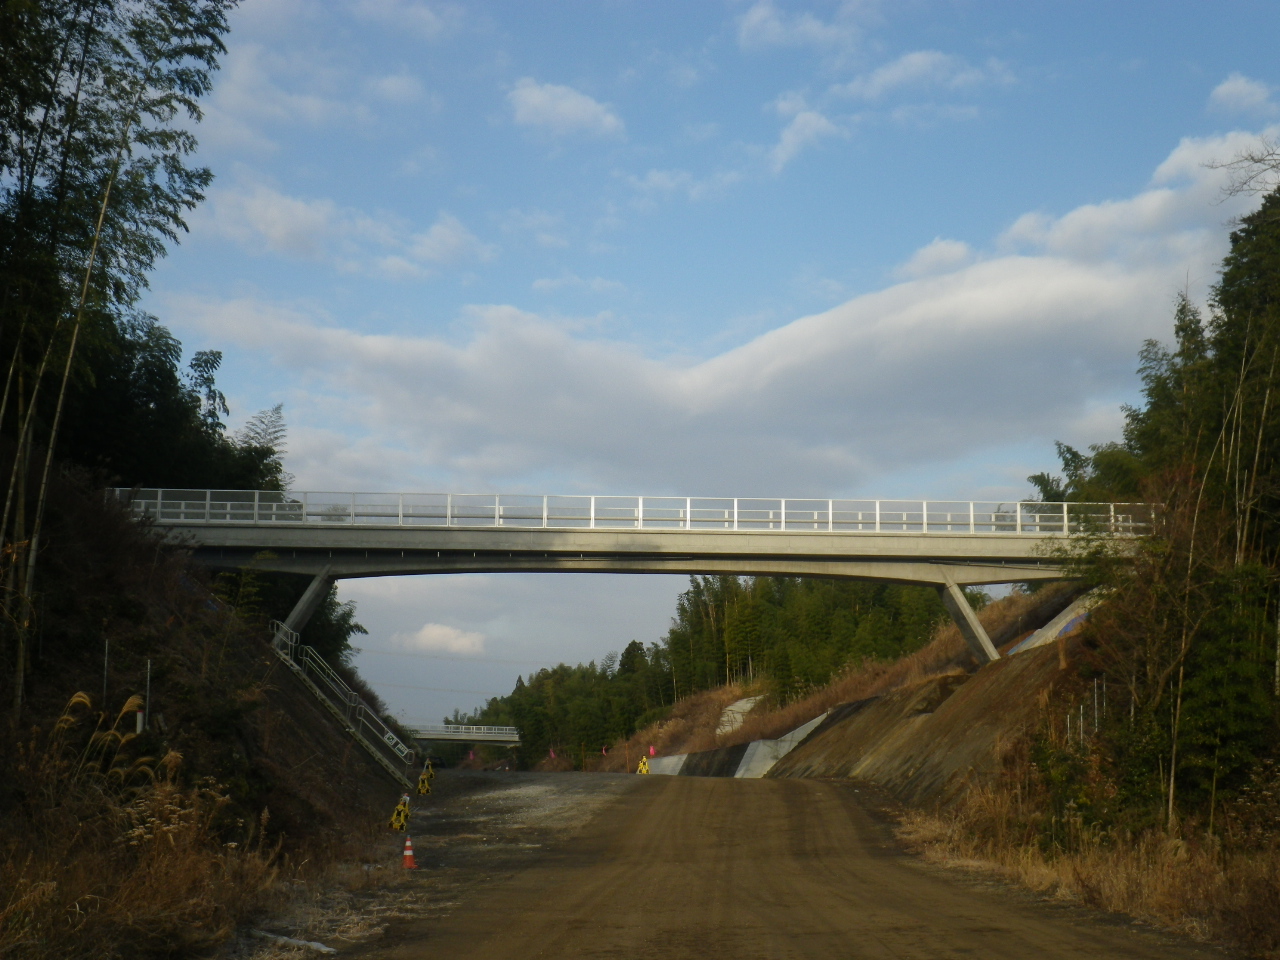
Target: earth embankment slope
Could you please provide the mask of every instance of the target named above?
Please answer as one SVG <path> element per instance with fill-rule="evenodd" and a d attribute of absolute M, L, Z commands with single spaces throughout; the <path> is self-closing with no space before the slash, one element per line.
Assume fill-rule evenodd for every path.
<path fill-rule="evenodd" d="M 372 836 L 399 793 L 399 786 L 370 761 L 273 654 L 246 590 L 236 603 L 214 601 L 208 579 L 173 549 L 93 494 L 60 477 L 51 494 L 38 639 L 31 661 L 21 721 L 9 727 L 0 754 L 0 955 L 31 960 L 195 955 L 216 945 L 237 923 L 287 894 L 283 871 L 298 880 Z"/>
<path fill-rule="evenodd" d="M 1050 645 L 991 663 L 972 675 L 935 677 L 877 698 L 836 708 L 826 722 L 768 772 L 770 778 L 823 777 L 849 777 L 878 784 L 904 803 L 949 802 L 972 780 L 995 775 L 1009 750 L 1039 718 L 1044 696 L 1062 676 L 1057 646 Z"/>

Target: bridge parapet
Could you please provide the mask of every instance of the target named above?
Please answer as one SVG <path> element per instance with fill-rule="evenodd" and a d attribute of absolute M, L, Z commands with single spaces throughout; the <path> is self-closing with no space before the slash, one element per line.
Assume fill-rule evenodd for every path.
<path fill-rule="evenodd" d="M 517 745 L 521 742 L 519 729 L 515 727 L 451 724 L 418 724 L 406 728 L 413 739 L 420 741 L 457 741 L 477 743 L 487 742 Z"/>
<path fill-rule="evenodd" d="M 163 524 L 225 524 L 440 528 L 516 528 L 560 530 L 659 530 L 903 534 L 968 534 L 1024 536 L 1095 534 L 1134 536 L 1150 533 L 1154 514 L 1152 505 L 1096 503 L 611 496 L 571 495 L 288 492 L 141 488 L 112 490 L 115 497 L 129 503 L 135 515 Z"/>

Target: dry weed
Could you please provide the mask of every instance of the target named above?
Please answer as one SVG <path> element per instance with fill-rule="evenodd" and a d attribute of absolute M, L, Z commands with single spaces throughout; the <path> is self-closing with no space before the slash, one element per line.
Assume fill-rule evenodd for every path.
<path fill-rule="evenodd" d="M 1131 838 L 1082 830 L 1066 849 L 1047 843 L 1021 825 L 1027 821 L 1019 799 L 1005 784 L 973 787 L 952 810 L 932 812 L 910 811 L 901 816 L 898 835 L 911 848 L 937 863 L 992 872 L 1044 895 L 1083 903 L 1096 908 L 1140 918 L 1198 939 L 1227 942 L 1267 958 L 1280 957 L 1280 847 L 1274 838 L 1264 846 L 1242 847 L 1220 837 L 1192 830 L 1177 838 L 1155 830 Z"/>
<path fill-rule="evenodd" d="M 133 736 L 123 724 L 136 705 L 131 701 L 109 727 L 101 714 L 92 732 L 85 729 L 92 705 L 87 695 L 76 694 L 47 737 L 37 733 L 18 746 L 12 786 L 18 799 L 11 823 L 0 850 L 0 955 L 16 958 L 61 958 L 165 955 L 204 949 L 224 938 L 240 919 L 265 904 L 277 876 L 274 852 L 258 843 L 226 840 L 228 825 L 220 822 L 227 797 L 210 781 L 190 788 L 179 787 L 171 778 L 181 759 L 171 754 L 158 764 L 131 754 Z"/>
<path fill-rule="evenodd" d="M 851 664 L 830 683 L 802 699 L 783 705 L 758 704 L 736 730 L 717 736 L 716 729 L 723 708 L 743 697 L 763 693 L 763 686 L 735 684 L 696 693 L 678 702 L 667 719 L 642 730 L 628 740 L 614 743 L 608 756 L 590 768 L 605 771 L 633 769 L 641 753 L 652 745 L 658 756 L 704 751 L 763 739 L 776 739 L 838 705 L 883 695 L 933 677 L 964 673 L 973 668 L 974 660 L 957 627 L 949 621 L 939 625 L 928 645 L 895 661 L 864 661 Z M 1033 595 L 1017 591 L 986 606 L 978 615 L 991 636 L 1005 646 L 1024 632 L 1020 628 L 1029 613 L 1049 599 L 1072 589 L 1068 586 L 1052 585 Z"/>

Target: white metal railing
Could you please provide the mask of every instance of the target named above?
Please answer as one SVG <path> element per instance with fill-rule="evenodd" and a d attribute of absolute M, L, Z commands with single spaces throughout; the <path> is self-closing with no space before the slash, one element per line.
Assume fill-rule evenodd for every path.
<path fill-rule="evenodd" d="M 1155 508 L 1146 504 L 961 501 L 470 494 L 409 494 L 196 490 L 142 488 L 109 490 L 139 515 L 163 524 L 285 524 L 426 527 L 511 527 L 557 529 L 621 529 L 821 532 L 832 533 L 919 533 L 1032 535 L 1094 533 L 1141 535 L 1151 531 Z"/>
<path fill-rule="evenodd" d="M 405 727 L 415 739 L 433 740 L 496 741 L 518 743 L 520 739 L 518 728 L 510 726 L 467 725 L 451 724 L 417 724 L 412 727 Z"/>
<path fill-rule="evenodd" d="M 361 739 L 371 745 L 375 744 L 380 753 L 375 753 L 385 761 L 393 757 L 406 767 L 415 763 L 415 751 L 404 744 L 378 715 L 313 648 L 300 642 L 299 634 L 279 621 L 271 621 L 272 645 L 278 656 L 310 682 L 344 720 L 348 726 L 359 734 Z M 403 777 L 403 771 L 392 771 Z"/>

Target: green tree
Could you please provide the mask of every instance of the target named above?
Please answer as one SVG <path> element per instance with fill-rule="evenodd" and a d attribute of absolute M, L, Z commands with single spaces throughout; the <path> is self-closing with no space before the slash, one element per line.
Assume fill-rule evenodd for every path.
<path fill-rule="evenodd" d="M 1087 456 L 1059 443 L 1063 477 L 1041 474 L 1028 478 L 1045 498 L 1146 501 L 1160 504 L 1156 534 L 1131 554 L 1116 556 L 1103 540 L 1085 545 L 1076 558 L 1081 574 L 1112 592 L 1091 622 L 1092 664 L 1128 701 L 1103 740 L 1121 800 L 1138 823 L 1161 819 L 1172 830 L 1182 811 L 1214 813 L 1217 804 L 1245 781 L 1258 760 L 1277 749 L 1277 711 L 1280 706 L 1280 646 L 1277 642 L 1276 612 L 1280 605 L 1280 345 L 1280 192 L 1273 191 L 1238 225 L 1209 302 L 1208 318 L 1183 295 L 1174 302 L 1172 347 L 1148 341 L 1138 358 L 1144 403 L 1127 409 L 1123 442 L 1094 447 Z"/>
<path fill-rule="evenodd" d="M 155 348 L 163 358 L 168 345 L 148 331 L 135 309 L 155 261 L 186 227 L 183 217 L 202 199 L 212 173 L 187 162 L 197 143 L 187 127 L 200 119 L 199 99 L 209 91 L 233 0 L 32 0 L 4 5 L 0 18 L 0 356 L 6 373 L 0 400 L 0 435 L 11 439 L 13 447 L 0 529 L 9 565 L 5 580 L 5 603 L 14 638 L 14 711 L 21 709 L 41 531 L 54 455 L 66 451 L 62 425 L 91 417 L 98 380 L 109 379 L 116 346 Z M 193 389 L 212 399 L 212 354 L 195 357 Z M 134 425 L 124 422 L 108 424 L 106 436 L 120 436 Z"/>

